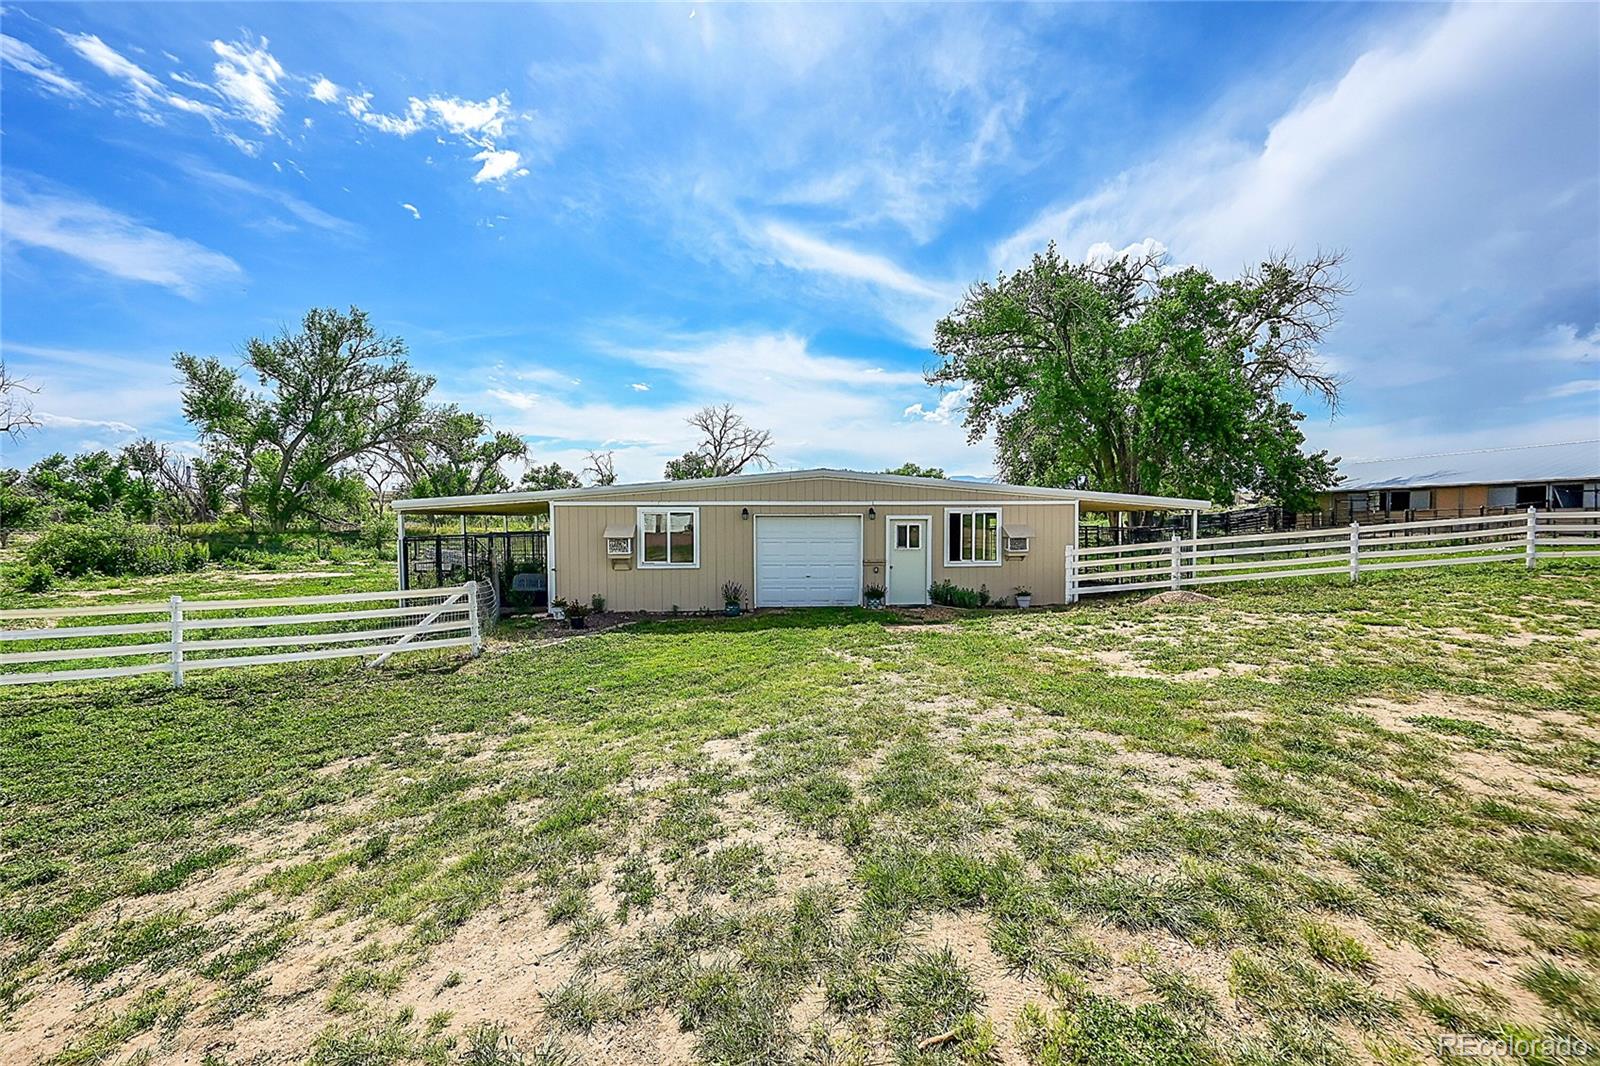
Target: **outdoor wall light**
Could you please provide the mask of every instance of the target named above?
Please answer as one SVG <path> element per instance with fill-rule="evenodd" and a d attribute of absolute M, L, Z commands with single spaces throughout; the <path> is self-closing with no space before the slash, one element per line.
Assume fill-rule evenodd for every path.
<path fill-rule="evenodd" d="M 869 520 L 876 520 L 876 513 L 875 508 L 869 507 L 867 514 Z"/>
<path fill-rule="evenodd" d="M 741 512 L 741 516 L 742 520 L 747 521 L 750 519 L 750 512 L 748 507 L 744 507 Z"/>

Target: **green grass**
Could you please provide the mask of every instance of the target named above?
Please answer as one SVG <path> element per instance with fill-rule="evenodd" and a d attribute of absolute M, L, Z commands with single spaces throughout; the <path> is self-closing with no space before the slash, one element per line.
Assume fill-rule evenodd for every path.
<path fill-rule="evenodd" d="M 196 674 L 178 691 L 153 678 L 0 692 L 0 1029 L 25 1026 L 58 986 L 85 1002 L 30 1058 L 86 1063 L 202 1045 L 235 1062 L 263 1049 L 233 1045 L 234 1032 L 266 1033 L 284 1058 L 322 1062 L 568 1062 L 632 1054 L 670 1036 L 702 1062 L 982 1062 L 1008 1041 L 1043 1062 L 1326 1063 L 1427 1050 L 1442 1032 L 1589 1034 L 1600 1024 L 1600 928 L 1591 887 L 1600 870 L 1600 566 L 1563 565 L 1380 575 L 1357 586 L 1311 580 L 1245 587 L 1192 606 L 1097 601 L 1068 611 L 974 613 L 947 627 L 856 610 L 655 621 L 553 645 L 495 644 L 478 660 L 440 654 L 396 661 L 382 671 L 336 662 Z M 212 571 L 101 594 L 106 600 L 315 592 L 385 585 L 383 568 L 340 567 L 353 576 L 262 585 Z M 1417 988 L 1395 959 L 1426 959 L 1457 991 Z M 503 991 L 488 1022 L 478 1004 Z"/>

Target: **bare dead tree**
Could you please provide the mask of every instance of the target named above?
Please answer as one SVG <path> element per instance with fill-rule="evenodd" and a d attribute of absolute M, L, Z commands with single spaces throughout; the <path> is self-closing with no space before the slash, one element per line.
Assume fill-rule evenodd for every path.
<path fill-rule="evenodd" d="M 39 427 L 42 423 L 34 413 L 31 397 L 39 391 L 28 385 L 25 379 L 11 374 L 4 361 L 0 358 L 0 436 L 16 438 L 28 431 Z"/>
<path fill-rule="evenodd" d="M 714 477 L 738 474 L 750 465 L 763 466 L 772 463 L 769 451 L 772 441 L 771 432 L 751 427 L 728 403 L 720 405 L 708 405 L 687 420 L 689 425 L 700 431 L 702 438 L 697 450 L 704 460 L 708 476 Z"/>
<path fill-rule="evenodd" d="M 617 477 L 614 466 L 614 451 L 601 452 L 591 451 L 586 456 L 583 474 L 595 486 L 608 486 L 614 484 Z"/>

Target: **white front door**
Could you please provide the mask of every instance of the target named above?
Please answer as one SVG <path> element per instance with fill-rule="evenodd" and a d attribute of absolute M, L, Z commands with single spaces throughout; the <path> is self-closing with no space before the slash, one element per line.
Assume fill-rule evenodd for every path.
<path fill-rule="evenodd" d="M 889 571 L 886 602 L 891 605 L 920 605 L 928 602 L 929 570 L 929 521 L 924 518 L 893 518 L 889 520 L 887 554 Z"/>
<path fill-rule="evenodd" d="M 755 533 L 756 605 L 766 607 L 793 606 L 844 606 L 860 604 L 862 587 L 862 521 L 856 516 L 757 516 Z"/>

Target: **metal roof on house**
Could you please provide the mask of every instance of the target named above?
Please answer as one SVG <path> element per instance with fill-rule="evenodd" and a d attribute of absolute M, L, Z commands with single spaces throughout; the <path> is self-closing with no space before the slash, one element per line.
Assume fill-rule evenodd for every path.
<path fill-rule="evenodd" d="M 493 513 L 494 506 L 602 498 L 647 496 L 654 490 L 682 490 L 693 487 L 715 488 L 731 484 L 754 485 L 776 481 L 815 478 L 828 478 L 875 483 L 888 486 L 913 486 L 926 489 L 930 484 L 946 484 L 962 490 L 1035 497 L 1074 499 L 1089 503 L 1120 504 L 1132 509 L 1163 509 L 1188 510 L 1209 508 L 1206 500 L 1015 485 L 992 481 L 938 479 L 827 468 L 745 474 L 685 481 L 666 481 L 538 491 L 518 491 L 472 496 L 403 499 L 392 501 L 393 510 L 403 513 Z"/>
<path fill-rule="evenodd" d="M 1340 463 L 1343 478 L 1334 486 L 1338 491 L 1416 487 L 1421 488 L 1575 480 L 1600 480 L 1600 438 L 1578 441 Z"/>

